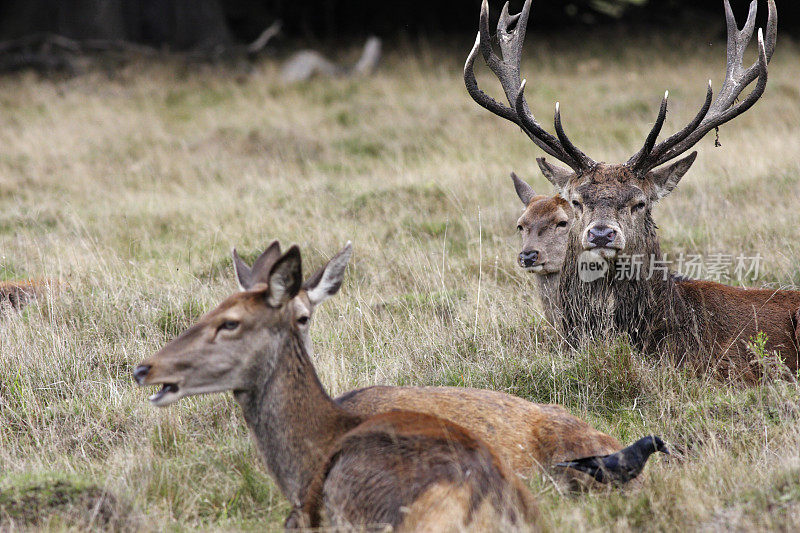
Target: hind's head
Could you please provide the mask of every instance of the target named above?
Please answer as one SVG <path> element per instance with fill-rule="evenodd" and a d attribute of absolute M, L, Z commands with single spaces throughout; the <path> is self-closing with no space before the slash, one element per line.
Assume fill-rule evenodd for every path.
<path fill-rule="evenodd" d="M 560 272 L 565 260 L 569 230 L 572 218 L 571 210 L 568 203 L 559 196 L 536 195 L 532 187 L 512 173 L 511 177 L 516 191 L 525 208 L 516 225 L 522 240 L 522 249 L 518 257 L 519 266 L 530 272 L 542 275 L 552 274 Z"/>
<path fill-rule="evenodd" d="M 283 347 L 289 335 L 297 335 L 301 340 L 307 337 L 311 316 L 317 305 L 338 291 L 351 251 L 350 243 L 316 274 L 303 284 L 300 250 L 295 245 L 282 255 L 276 240 L 256 261 L 252 268 L 246 265 L 234 250 L 234 263 L 241 290 L 230 296 L 191 327 L 135 368 L 134 379 L 141 385 L 163 385 L 150 399 L 155 406 L 166 406 L 186 396 L 227 391 L 248 391 L 269 376 L 281 358 L 291 356 Z"/>

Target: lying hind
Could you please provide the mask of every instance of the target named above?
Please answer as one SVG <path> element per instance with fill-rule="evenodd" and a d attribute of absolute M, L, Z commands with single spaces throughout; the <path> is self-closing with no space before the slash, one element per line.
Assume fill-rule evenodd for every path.
<path fill-rule="evenodd" d="M 427 414 L 399 410 L 370 417 L 347 411 L 331 399 L 323 389 L 304 345 L 301 327 L 306 320 L 297 320 L 295 302 L 302 285 L 301 255 L 296 245 L 276 260 L 262 254 L 255 266 L 238 276 L 246 279 L 245 290 L 234 294 L 133 371 L 139 385 L 161 385 L 160 390 L 149 398 L 154 405 L 165 406 L 191 395 L 232 390 L 273 478 L 293 507 L 286 528 L 328 526 L 360 529 L 389 526 L 395 531 L 528 531 L 536 528 L 537 512 L 532 496 L 485 442 L 456 423 Z"/>

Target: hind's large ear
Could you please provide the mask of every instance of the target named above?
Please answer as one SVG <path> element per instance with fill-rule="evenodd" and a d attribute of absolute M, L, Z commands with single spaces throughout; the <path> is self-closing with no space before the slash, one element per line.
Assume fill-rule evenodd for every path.
<path fill-rule="evenodd" d="M 251 285 L 258 283 L 268 283 L 272 267 L 281 256 L 280 243 L 275 239 L 254 262 L 251 273 Z"/>
<path fill-rule="evenodd" d="M 531 186 L 521 179 L 512 171 L 511 176 L 517 195 L 525 206 L 527 206 L 531 200 L 536 194 Z"/>
<path fill-rule="evenodd" d="M 245 291 L 252 287 L 251 277 L 252 275 L 250 267 L 240 258 L 235 248 L 233 248 L 232 253 L 233 263 L 236 276 L 240 289 L 240 290 Z"/>
<path fill-rule="evenodd" d="M 544 176 L 557 188 L 559 192 L 563 191 L 569 180 L 575 173 L 568 169 L 547 162 L 543 156 L 537 159 L 537 162 Z"/>
<path fill-rule="evenodd" d="M 315 307 L 338 292 L 342 284 L 345 270 L 352 254 L 352 244 L 349 240 L 344 248 L 332 258 L 326 265 L 321 268 L 304 284 L 310 303 Z"/>
<path fill-rule="evenodd" d="M 301 288 L 302 284 L 302 269 L 300 249 L 294 244 L 271 268 L 268 280 L 268 284 L 267 303 L 273 307 L 279 307 L 295 297 Z"/>

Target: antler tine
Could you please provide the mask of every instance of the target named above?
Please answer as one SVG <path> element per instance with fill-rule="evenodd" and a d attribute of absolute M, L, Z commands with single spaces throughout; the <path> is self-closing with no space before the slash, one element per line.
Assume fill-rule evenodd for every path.
<path fill-rule="evenodd" d="M 775 50 L 777 38 L 777 10 L 774 0 L 768 0 L 768 18 L 766 30 L 766 37 L 764 45 L 767 64 L 770 62 Z M 744 87 L 760 76 L 760 61 L 757 61 L 747 69 L 742 77 L 741 85 Z M 750 5 L 753 10 L 752 24 L 748 23 L 743 31 L 748 33 L 748 42 L 753 33 L 753 29 L 755 25 L 756 15 L 753 4 L 756 4 L 756 0 Z M 743 47 L 742 52 L 738 59 L 740 67 L 743 60 Z"/>
<path fill-rule="evenodd" d="M 526 0 L 520 13 L 515 15 L 510 15 L 508 3 L 504 6 L 499 19 L 497 30 L 502 57 L 497 56 L 491 46 L 491 36 L 489 30 L 489 10 L 487 0 L 482 1 L 478 36 L 465 64 L 464 77 L 466 88 L 471 97 L 480 105 L 491 112 L 518 125 L 534 143 L 549 155 L 564 162 L 578 172 L 595 163 L 584 154 L 581 159 L 576 160 L 566 151 L 557 138 L 543 129 L 535 119 L 528 106 L 521 89 L 525 86 L 520 81 L 520 67 L 522 50 L 532 4 L 532 0 Z M 474 71 L 474 63 L 479 50 L 490 69 L 500 81 L 510 107 L 505 106 L 482 91 L 478 86 Z"/>
<path fill-rule="evenodd" d="M 658 116 L 651 131 L 647 137 L 644 145 L 626 164 L 637 169 L 639 165 L 652 151 L 658 136 L 662 129 L 666 118 L 667 112 L 669 91 L 665 91 L 660 108 Z"/>
<path fill-rule="evenodd" d="M 709 79 L 705 102 L 697 114 L 687 126 L 666 139 L 650 152 L 650 159 L 658 159 L 663 153 L 664 149 L 668 149 L 673 146 L 682 141 L 696 130 L 706 116 L 712 103 L 713 93 L 712 83 Z"/>
<path fill-rule="evenodd" d="M 481 34 L 479 31 L 474 45 L 466 61 L 464 69 L 464 79 L 467 90 L 471 97 L 480 105 L 489 111 L 516 124 L 521 127 L 522 126 L 514 110 L 498 102 L 479 88 L 477 82 L 474 72 L 474 63 L 482 43 Z"/>
<path fill-rule="evenodd" d="M 515 108 L 517 114 L 524 126 L 524 129 L 528 130 L 536 140 L 541 140 L 536 144 L 550 155 L 564 162 L 577 171 L 579 170 L 577 162 L 566 153 L 563 147 L 555 137 L 544 129 L 526 109 L 526 103 L 524 97 L 524 89 L 528 80 L 523 80 L 519 88 L 515 101 Z"/>
<path fill-rule="evenodd" d="M 480 22 L 480 45 L 483 56 L 487 64 L 500 82 L 508 101 L 512 107 L 520 82 L 521 42 L 516 31 L 509 32 L 508 28 L 515 18 L 521 19 L 523 13 L 512 17 L 508 13 L 508 4 L 505 5 L 498 23 L 498 35 L 500 43 L 502 58 L 498 57 L 494 52 L 491 45 L 491 37 L 489 31 L 489 15 L 488 0 L 483 0 L 481 7 Z"/>
<path fill-rule="evenodd" d="M 566 152 L 579 166 L 571 165 L 574 170 L 579 173 L 584 170 L 593 167 L 596 163 L 573 144 L 564 131 L 562 124 L 560 112 L 560 103 L 557 102 L 555 107 L 554 122 L 554 126 L 559 140 L 563 148 Z"/>
<path fill-rule="evenodd" d="M 742 30 L 738 28 L 729 0 L 724 0 L 725 16 L 728 30 L 726 71 L 725 80 L 715 100 L 711 101 L 713 95 L 710 82 L 705 103 L 696 117 L 684 128 L 656 146 L 648 152 L 640 155 L 641 151 L 628 161 L 638 169 L 646 171 L 664 163 L 682 154 L 703 138 L 707 133 L 748 110 L 764 94 L 768 76 L 768 64 L 774 52 L 777 38 L 777 11 L 774 0 L 768 0 L 769 11 L 766 42 L 762 29 L 758 30 L 759 57 L 755 63 L 745 70 L 743 66 L 744 52 L 754 33 L 757 11 L 757 0 L 751 2 L 747 20 Z M 757 84 L 744 100 L 736 103 L 737 97 L 757 78 Z"/>
<path fill-rule="evenodd" d="M 492 71 L 496 73 L 496 70 L 501 60 L 494 52 L 491 45 L 491 37 L 489 29 L 489 13 L 488 0 L 482 0 L 479 22 L 480 42 L 480 48 L 485 61 Z"/>
<path fill-rule="evenodd" d="M 527 24 L 530 13 L 530 9 L 532 4 L 532 0 L 526 0 L 520 13 L 513 15 L 509 15 L 509 1 L 505 3 L 498 21 L 497 32 L 501 49 L 503 60 L 516 66 L 518 72 L 521 61 L 522 48 L 526 34 Z M 515 25 L 513 30 L 510 29 L 512 25 Z"/>
<path fill-rule="evenodd" d="M 533 133 L 521 122 L 517 113 L 515 110 L 498 102 L 479 88 L 477 82 L 474 72 L 474 63 L 480 47 L 481 41 L 480 31 L 476 37 L 476 41 L 466 61 L 464 71 L 464 79 L 467 90 L 474 101 L 489 111 L 518 125 L 522 130 L 534 143 L 551 156 L 560 159 L 565 156 L 559 146 L 556 148 L 551 147 L 544 141 L 537 137 L 538 134 Z M 550 135 L 542 130 L 541 130 L 546 135 Z"/>
<path fill-rule="evenodd" d="M 722 112 L 717 114 L 710 112 L 697 129 L 659 158 L 651 168 L 662 164 L 669 160 L 674 158 L 688 150 L 698 142 L 710 131 L 742 114 L 751 108 L 764 93 L 768 79 L 768 61 L 762 32 L 760 28 L 758 33 L 759 49 L 759 73 L 757 85 L 746 98 L 738 104 L 728 108 Z"/>

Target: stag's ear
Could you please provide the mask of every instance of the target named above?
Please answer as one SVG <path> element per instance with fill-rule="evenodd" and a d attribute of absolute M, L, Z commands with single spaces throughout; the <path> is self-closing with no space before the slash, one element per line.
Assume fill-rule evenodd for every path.
<path fill-rule="evenodd" d="M 531 200 L 536 194 L 531 186 L 521 179 L 513 172 L 511 174 L 511 178 L 518 196 L 524 205 L 527 206 Z"/>
<path fill-rule="evenodd" d="M 559 191 L 563 190 L 572 176 L 574 176 L 574 172 L 568 169 L 548 163 L 544 157 L 536 159 L 543 174 Z"/>
<path fill-rule="evenodd" d="M 242 291 L 248 290 L 252 286 L 251 275 L 251 269 L 239 256 L 236 249 L 234 247 L 232 250 L 233 263 L 235 272 L 239 286 Z"/>
<path fill-rule="evenodd" d="M 684 175 L 686 174 L 696 159 L 697 151 L 693 151 L 690 155 L 671 164 L 671 165 L 654 170 L 650 174 L 655 186 L 655 200 L 659 200 L 670 194 L 675 188 Z"/>
<path fill-rule="evenodd" d="M 344 248 L 338 253 L 324 266 L 313 275 L 304 285 L 310 302 L 312 306 L 316 306 L 323 302 L 338 292 L 342 284 L 345 270 L 352 254 L 352 243 L 348 241 Z"/>
<path fill-rule="evenodd" d="M 270 271 L 268 279 L 268 284 L 267 303 L 273 307 L 279 307 L 295 297 L 301 288 L 302 284 L 302 273 L 301 256 L 300 251 L 297 245 L 293 245 L 286 253 L 275 262 Z"/>

